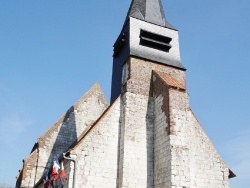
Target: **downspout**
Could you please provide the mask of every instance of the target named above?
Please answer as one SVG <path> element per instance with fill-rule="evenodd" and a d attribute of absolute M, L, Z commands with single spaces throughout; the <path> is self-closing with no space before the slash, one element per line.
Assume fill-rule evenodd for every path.
<path fill-rule="evenodd" d="M 74 167 L 73 178 L 73 184 L 72 188 L 75 188 L 76 178 L 76 171 L 77 165 L 76 164 L 76 160 L 69 157 L 67 157 L 66 158 L 65 153 L 63 153 L 63 158 L 71 161 L 74 163 Z"/>

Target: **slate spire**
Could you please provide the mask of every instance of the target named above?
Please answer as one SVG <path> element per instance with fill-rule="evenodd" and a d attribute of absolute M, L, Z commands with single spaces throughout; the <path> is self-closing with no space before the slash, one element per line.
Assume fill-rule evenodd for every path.
<path fill-rule="evenodd" d="M 165 27 L 176 30 L 166 19 L 165 16 L 161 0 L 132 0 L 125 22 L 131 17 L 135 18 L 151 23 Z"/>

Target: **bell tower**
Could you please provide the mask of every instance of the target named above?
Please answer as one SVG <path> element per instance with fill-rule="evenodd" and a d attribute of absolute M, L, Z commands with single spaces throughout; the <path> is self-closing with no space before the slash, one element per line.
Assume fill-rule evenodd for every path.
<path fill-rule="evenodd" d="M 73 187 L 124 188 L 230 188 L 228 179 L 235 176 L 220 156 L 189 106 L 189 96 L 186 90 L 186 69 L 181 63 L 179 46 L 178 31 L 166 20 L 162 5 L 161 0 L 132 0 L 129 10 L 120 34 L 114 44 L 111 98 L 111 103 L 109 107 L 104 96 L 98 85 L 93 86 L 90 90 L 41 136 L 30 154 L 25 158 L 23 168 L 20 172 L 16 187 L 42 187 L 45 170 L 52 170 L 50 162 L 53 156 L 58 156 L 65 165 L 65 170 L 68 175 L 64 183 L 58 178 L 58 184 L 68 187 Z M 47 177 L 44 182 L 49 182 Z"/>
<path fill-rule="evenodd" d="M 116 99 L 121 92 L 122 84 L 122 67 L 130 57 L 133 57 L 141 59 L 148 60 L 161 64 L 176 68 L 185 71 L 185 67 L 181 64 L 179 48 L 178 31 L 166 20 L 162 5 L 161 0 L 133 0 L 131 4 L 127 15 L 121 32 L 119 36 L 114 45 L 113 62 L 112 86 L 111 93 L 111 103 Z"/>
<path fill-rule="evenodd" d="M 121 101 L 120 110 L 119 153 L 117 183 L 118 187 L 147 187 L 164 188 L 168 187 L 175 188 L 206 187 L 229 187 L 228 178 L 233 177 L 232 173 L 218 154 L 216 150 L 191 110 L 189 103 L 189 96 L 186 90 L 186 69 L 181 63 L 178 34 L 178 30 L 168 22 L 165 16 L 161 0 L 133 0 L 131 4 L 121 32 L 114 45 L 112 82 L 111 95 L 111 104 L 120 96 Z"/>

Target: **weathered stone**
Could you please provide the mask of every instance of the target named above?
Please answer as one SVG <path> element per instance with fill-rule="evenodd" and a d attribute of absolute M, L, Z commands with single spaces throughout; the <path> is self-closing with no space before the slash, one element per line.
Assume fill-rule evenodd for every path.
<path fill-rule="evenodd" d="M 24 161 L 24 165 L 17 182 L 17 187 L 43 187 L 42 178 L 45 171 L 50 169 L 54 157 L 59 158 L 64 165 L 67 177 L 62 181 L 59 179 L 54 182 L 58 187 L 70 188 L 74 187 L 100 188 L 229 188 L 228 180 L 231 172 L 221 158 L 191 110 L 189 103 L 189 96 L 186 90 L 186 77 L 185 70 L 180 63 L 178 32 L 171 27 L 164 27 L 132 17 L 128 17 L 123 29 L 132 44 L 124 44 L 124 47 L 120 46 L 114 58 L 112 89 L 112 104 L 108 107 L 100 88 L 96 85 L 74 105 L 54 124 L 39 139 L 32 152 Z M 140 5 L 158 5 L 155 7 L 161 8 L 160 1 L 145 0 L 143 1 L 131 1 Z M 162 51 L 158 48 L 163 44 L 170 46 L 169 51 Z M 140 36 L 141 30 L 148 30 L 149 36 Z M 151 45 L 141 45 L 142 38 Z M 167 45 L 165 41 L 156 41 L 160 39 L 171 39 Z M 62 152 L 66 152 L 67 158 L 62 158 Z M 165 60 L 159 63 L 160 59 Z M 71 158 L 75 163 L 68 159 Z"/>

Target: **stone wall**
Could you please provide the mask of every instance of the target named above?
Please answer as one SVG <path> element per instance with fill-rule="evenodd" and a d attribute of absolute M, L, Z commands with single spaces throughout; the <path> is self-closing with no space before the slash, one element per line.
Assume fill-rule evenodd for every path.
<path fill-rule="evenodd" d="M 169 110 L 168 106 L 169 102 L 169 96 L 167 91 L 168 87 L 163 81 L 158 78 L 154 75 L 153 76 L 153 84 L 154 108 L 154 186 L 155 188 L 166 187 L 171 187 L 171 153 L 170 142 L 168 134 L 169 118 Z"/>
<path fill-rule="evenodd" d="M 173 77 L 185 86 L 185 72 L 181 70 L 149 61 L 132 57 L 123 65 L 123 74 L 122 83 L 123 87 L 122 92 L 122 107 L 121 112 L 122 116 L 121 141 L 120 143 L 121 151 L 119 169 L 119 187 L 147 187 L 149 188 L 154 186 L 154 179 L 155 173 L 161 174 L 160 171 L 154 171 L 154 157 L 159 157 L 154 155 L 154 132 L 157 125 L 154 125 L 155 108 L 151 90 L 153 86 L 151 82 L 153 70 L 167 73 Z M 158 149 L 162 151 L 162 147 Z M 162 163 L 158 164 L 162 166 Z"/>
<path fill-rule="evenodd" d="M 149 188 L 154 186 L 154 114 L 154 101 L 151 95 L 151 87 L 152 71 L 155 70 L 167 73 L 183 84 L 185 86 L 185 72 L 181 70 L 149 61 L 132 57 L 123 65 L 123 74 L 122 83 L 123 87 L 122 92 L 123 93 L 122 98 L 121 120 L 122 124 L 121 133 L 120 151 L 121 151 L 119 167 L 119 187 L 147 187 Z"/>
<path fill-rule="evenodd" d="M 189 123 L 187 119 L 188 119 L 187 112 L 189 109 L 189 100 L 186 92 L 175 89 L 170 88 L 168 92 L 169 94 L 169 131 L 168 131 L 170 143 L 171 153 L 171 183 L 172 187 L 189 188 L 190 186 L 190 159 L 191 159 L 189 151 L 190 151 L 190 146 L 188 140 L 190 136 L 190 132 L 189 128 L 193 126 L 193 125 Z"/>
<path fill-rule="evenodd" d="M 76 146 L 70 150 L 70 156 L 76 156 L 77 165 L 76 174 L 77 183 L 76 181 L 76 187 L 89 187 L 116 188 L 117 179 L 118 157 L 119 140 L 120 118 L 120 98 L 118 98 L 106 112 L 102 116 L 98 121 L 98 122 L 91 127 L 88 132 L 84 135 Z M 65 172 L 72 177 L 74 169 L 70 170 L 68 167 Z M 65 188 L 71 188 L 73 181 L 66 183 L 69 185 Z"/>
<path fill-rule="evenodd" d="M 189 97 L 186 91 L 185 71 L 132 57 L 123 65 L 122 93 L 107 110 L 102 98 L 103 95 L 96 91 L 87 97 L 72 108 L 39 139 L 37 149 L 38 157 L 38 166 L 43 165 L 43 169 L 50 166 L 49 162 L 55 154 L 61 154 L 68 148 L 67 154 L 77 160 L 76 169 L 72 162 L 63 159 L 67 176 L 63 187 L 71 188 L 73 183 L 73 174 L 76 170 L 76 187 L 117 188 L 164 188 L 168 187 L 175 188 L 209 188 L 213 187 L 220 188 L 229 188 L 228 181 L 229 170 L 218 154 L 213 145 L 190 109 Z M 75 141 L 71 140 L 72 134 L 66 131 L 75 132 Z M 29 158 L 34 164 L 35 152 Z M 36 175 L 43 172 L 36 168 Z M 66 142 L 70 139 L 71 145 Z M 61 128 L 66 129 L 60 133 Z M 57 138 L 59 142 L 55 145 Z"/>
<path fill-rule="evenodd" d="M 108 106 L 108 104 L 98 84 L 96 84 L 78 101 L 41 136 L 38 140 L 36 148 L 38 157 L 37 161 L 32 160 L 33 162 L 29 164 L 29 160 L 24 160 L 24 168 L 21 174 L 22 177 L 18 178 L 23 182 L 19 185 L 22 187 L 33 187 L 43 176 L 46 170 L 48 170 L 51 168 L 53 159 L 57 159 L 74 144 L 86 128 L 92 125 Z M 28 165 L 30 169 L 26 170 Z"/>
<path fill-rule="evenodd" d="M 172 82 L 166 83 L 163 77 L 165 75 L 154 74 L 153 79 L 154 102 L 155 124 L 155 142 L 154 155 L 155 159 L 154 166 L 155 171 L 154 182 L 155 187 L 160 188 L 168 187 L 177 188 L 203 187 L 209 188 L 214 187 L 225 188 L 229 187 L 228 182 L 229 169 L 218 154 L 213 145 L 192 112 L 189 105 L 189 98 L 184 88 L 179 88 L 175 85 L 182 86 L 172 79 Z"/>
<path fill-rule="evenodd" d="M 189 138 L 189 149 L 190 149 L 189 153 L 190 159 L 190 187 L 208 187 L 229 188 L 228 176 L 229 178 L 229 170 L 227 166 L 218 153 L 212 143 L 208 137 L 200 124 L 195 117 L 191 110 L 189 110 L 187 115 L 188 119 L 188 123 L 193 126 L 190 126 L 188 131 L 190 132 Z"/>
<path fill-rule="evenodd" d="M 229 187 L 228 180 L 229 170 L 219 155 L 200 124 L 199 123 L 194 116 L 189 106 L 189 100 L 187 94 L 178 90 L 173 90 L 173 89 L 169 91 L 170 104 L 170 133 L 171 159 L 171 165 L 172 169 L 171 176 L 172 186 L 179 187 L 206 187 L 208 188 L 213 187 L 224 188 Z"/>
<path fill-rule="evenodd" d="M 38 151 L 36 148 L 34 151 L 23 160 L 23 169 L 18 173 L 20 173 L 17 180 L 16 187 L 25 187 L 27 185 L 34 185 L 36 176 L 36 172 L 37 168 L 36 169 L 38 158 Z"/>
<path fill-rule="evenodd" d="M 119 178 L 119 187 L 126 187 L 130 188 L 135 187 L 153 187 L 153 140 L 154 142 L 153 133 L 153 110 L 151 101 L 147 96 L 126 92 L 122 97 L 122 117 L 121 122 L 122 126 L 121 131 L 120 151 Z"/>

